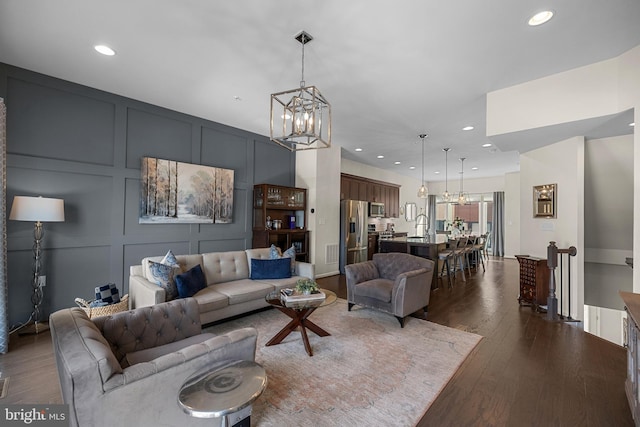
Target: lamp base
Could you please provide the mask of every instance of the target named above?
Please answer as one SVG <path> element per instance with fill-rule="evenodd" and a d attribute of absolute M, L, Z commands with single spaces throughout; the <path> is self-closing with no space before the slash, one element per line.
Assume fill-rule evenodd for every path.
<path fill-rule="evenodd" d="M 27 324 L 21 328 L 18 332 L 19 335 L 28 335 L 37 334 L 48 331 L 50 329 L 48 323 L 49 322 L 33 322 Z"/>

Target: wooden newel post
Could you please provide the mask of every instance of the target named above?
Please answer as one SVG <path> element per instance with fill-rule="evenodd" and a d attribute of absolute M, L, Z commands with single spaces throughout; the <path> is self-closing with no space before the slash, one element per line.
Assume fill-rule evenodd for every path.
<path fill-rule="evenodd" d="M 549 292 L 547 302 L 547 320 L 557 320 L 558 316 L 558 303 L 556 295 L 555 270 L 557 266 L 557 259 L 558 249 L 556 246 L 554 241 L 550 241 L 547 250 L 547 264 L 550 271 L 549 280 Z"/>

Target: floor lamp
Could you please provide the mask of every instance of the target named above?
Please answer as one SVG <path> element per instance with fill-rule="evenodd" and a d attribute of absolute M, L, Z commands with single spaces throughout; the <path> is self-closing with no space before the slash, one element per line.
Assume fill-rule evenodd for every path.
<path fill-rule="evenodd" d="M 34 261 L 33 265 L 32 284 L 33 292 L 31 298 L 33 306 L 33 311 L 29 320 L 25 325 L 30 327 L 21 329 L 20 334 L 33 333 L 39 333 L 49 329 L 47 322 L 41 322 L 40 315 L 40 309 L 43 299 L 43 294 L 42 285 L 40 279 L 42 271 L 41 267 L 42 241 L 44 234 L 43 222 L 64 222 L 64 201 L 61 199 L 39 197 L 19 196 L 15 196 L 13 202 L 9 218 L 10 220 L 27 221 L 35 222 L 34 234 L 33 257 Z"/>

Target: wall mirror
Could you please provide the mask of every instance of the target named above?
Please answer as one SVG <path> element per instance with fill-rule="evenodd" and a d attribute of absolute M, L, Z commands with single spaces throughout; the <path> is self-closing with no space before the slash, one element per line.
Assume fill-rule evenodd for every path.
<path fill-rule="evenodd" d="M 416 220 L 417 212 L 417 207 L 416 203 L 412 202 L 407 202 L 405 205 L 405 220 L 408 221 L 414 221 Z"/>
<path fill-rule="evenodd" d="M 557 188 L 557 184 L 548 184 L 544 185 L 533 186 L 533 217 L 550 218 L 556 218 L 556 208 Z"/>

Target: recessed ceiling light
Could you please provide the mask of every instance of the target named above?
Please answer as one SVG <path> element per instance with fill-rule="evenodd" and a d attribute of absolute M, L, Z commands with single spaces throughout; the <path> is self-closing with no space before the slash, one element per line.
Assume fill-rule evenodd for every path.
<path fill-rule="evenodd" d="M 462 130 L 467 131 L 473 130 L 474 128 L 474 126 L 466 126 L 462 128 Z"/>
<path fill-rule="evenodd" d="M 474 170 L 478 170 L 478 167 L 473 167 L 470 169 Z"/>
<path fill-rule="evenodd" d="M 440 171 L 435 171 L 434 174 L 440 174 Z"/>
<path fill-rule="evenodd" d="M 634 127 L 635 126 L 635 122 L 633 122 L 629 124 L 629 126 Z"/>
<path fill-rule="evenodd" d="M 550 11 L 543 11 L 536 14 L 529 19 L 528 24 L 528 25 L 532 26 L 536 26 L 541 25 L 547 22 L 552 18 L 554 14 L 553 11 L 548 10 Z"/>
<path fill-rule="evenodd" d="M 378 155 L 377 157 L 378 159 L 382 159 L 385 157 L 382 155 Z"/>
<path fill-rule="evenodd" d="M 94 48 L 96 51 L 104 55 L 108 56 L 112 56 L 116 54 L 116 52 L 111 48 L 105 45 L 95 45 Z"/>
<path fill-rule="evenodd" d="M 360 152 L 364 150 L 361 148 L 356 148 L 355 150 L 356 152 Z"/>
<path fill-rule="evenodd" d="M 493 145 L 490 143 L 486 143 L 481 146 L 483 147 L 490 147 Z"/>
<path fill-rule="evenodd" d="M 395 161 L 394 164 L 397 165 L 401 164 L 401 162 L 399 161 Z"/>
<path fill-rule="evenodd" d="M 413 166 L 410 166 L 409 169 L 411 170 L 413 170 L 417 167 Z"/>

